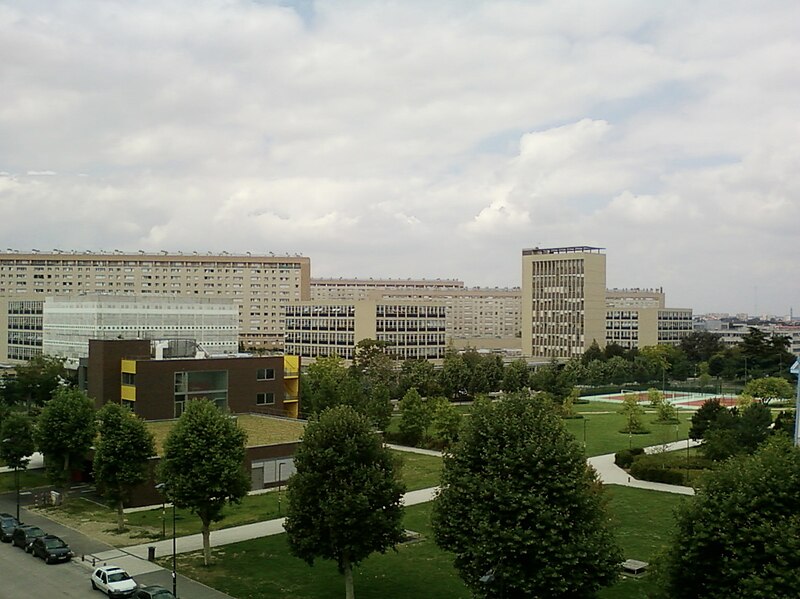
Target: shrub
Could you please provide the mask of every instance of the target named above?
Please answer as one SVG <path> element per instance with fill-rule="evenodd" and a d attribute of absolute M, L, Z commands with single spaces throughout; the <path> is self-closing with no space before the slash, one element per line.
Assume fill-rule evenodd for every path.
<path fill-rule="evenodd" d="M 630 449 L 625 449 L 620 451 L 615 454 L 615 464 L 620 467 L 626 469 L 630 467 L 636 457 L 644 454 L 644 448 L 632 448 Z"/>
<path fill-rule="evenodd" d="M 641 456 L 634 460 L 630 468 L 630 474 L 636 479 L 676 485 L 681 485 L 685 484 L 685 472 L 672 468 L 663 460 L 653 459 L 661 456 Z"/>

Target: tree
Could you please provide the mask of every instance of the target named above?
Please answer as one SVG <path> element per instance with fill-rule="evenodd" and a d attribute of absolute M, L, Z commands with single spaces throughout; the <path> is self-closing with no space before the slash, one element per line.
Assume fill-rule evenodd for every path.
<path fill-rule="evenodd" d="M 401 418 L 399 424 L 399 432 L 403 442 L 407 443 L 413 446 L 418 445 L 422 440 L 430 423 L 430 412 L 416 389 L 412 388 L 407 392 L 399 403 Z"/>
<path fill-rule="evenodd" d="M 71 468 L 77 463 L 82 461 L 94 441 L 96 431 L 94 402 L 83 392 L 75 389 L 59 388 L 55 393 L 53 399 L 46 403 L 38 418 L 34 436 L 35 444 L 44 455 L 48 475 L 55 486 L 66 487 L 69 480 Z"/>
<path fill-rule="evenodd" d="M 410 388 L 416 388 L 423 397 L 429 397 L 439 393 L 439 388 L 436 379 L 436 374 L 434 366 L 430 361 L 423 359 L 408 359 L 402 363 L 399 376 L 398 388 L 400 396 L 404 395 Z"/>
<path fill-rule="evenodd" d="M 726 459 L 734 455 L 754 453 L 759 445 L 765 441 L 770 434 L 772 420 L 769 408 L 762 403 L 754 402 L 742 409 L 725 410 L 718 413 L 705 432 L 702 450 L 707 457 L 717 461 Z"/>
<path fill-rule="evenodd" d="M 720 335 L 716 333 L 705 331 L 696 331 L 682 338 L 679 344 L 680 349 L 683 351 L 689 361 L 695 364 L 709 360 L 714 355 L 723 350 L 723 346 Z"/>
<path fill-rule="evenodd" d="M 574 381 L 569 371 L 565 371 L 554 359 L 548 364 L 537 368 L 529 379 L 531 388 L 547 393 L 553 401 L 559 404 L 570 394 L 574 385 Z"/>
<path fill-rule="evenodd" d="M 441 370 L 439 373 L 439 384 L 446 396 L 450 399 L 461 399 L 468 396 L 468 390 L 470 378 L 470 371 L 464 359 L 456 350 L 451 347 L 446 351 Z"/>
<path fill-rule="evenodd" d="M 790 383 L 786 379 L 777 377 L 765 377 L 748 381 L 745 385 L 742 393 L 761 400 L 767 404 L 771 401 L 777 399 L 791 399 L 794 395 L 794 391 Z"/>
<path fill-rule="evenodd" d="M 301 391 L 305 408 L 309 414 L 319 413 L 325 409 L 344 403 L 349 394 L 345 393 L 345 383 L 348 379 L 348 373 L 343 359 L 338 356 L 329 356 L 319 358 L 307 368 L 301 379 Z"/>
<path fill-rule="evenodd" d="M 689 432 L 689 438 L 696 440 L 704 439 L 706 432 L 716 420 L 720 413 L 727 410 L 720 402 L 718 398 L 712 398 L 705 401 L 697 411 L 693 415 L 691 419 L 691 426 Z"/>
<path fill-rule="evenodd" d="M 312 565 L 317 558 L 334 560 L 345 579 L 346 597 L 350 599 L 354 597 L 352 569 L 374 552 L 384 552 L 401 541 L 403 536 L 401 499 L 405 489 L 399 477 L 399 466 L 394 457 L 373 432 L 367 420 L 349 406 L 342 406 L 325 411 L 311 420 L 305 430 L 302 442 L 295 455 L 296 472 L 288 483 L 289 507 L 285 524 L 290 552 Z"/>
<path fill-rule="evenodd" d="M 102 494 L 117 507 L 117 531 L 124 531 L 124 504 L 133 488 L 145 482 L 149 476 L 148 466 L 150 458 L 156 455 L 153 435 L 147 428 L 143 420 L 119 404 L 111 402 L 105 405 L 97 414 L 99 436 L 95 446 L 95 453 L 93 471 L 96 483 Z"/>
<path fill-rule="evenodd" d="M 524 359 L 520 358 L 511 362 L 505 367 L 501 384 L 502 391 L 509 393 L 518 392 L 529 385 L 529 369 L 527 363 Z"/>
<path fill-rule="evenodd" d="M 449 447 L 455 443 L 458 439 L 462 423 L 462 416 L 453 404 L 443 397 L 439 397 L 429 401 L 429 411 L 431 415 L 431 421 L 430 425 L 433 439 L 441 444 L 445 447 Z"/>
<path fill-rule="evenodd" d="M 455 554 L 455 568 L 476 597 L 512 599 L 534 597 L 542 599 L 593 597 L 598 588 L 615 582 L 622 557 L 609 529 L 600 486 L 574 438 L 564 427 L 553 403 L 540 395 L 514 394 L 497 403 L 477 402 L 462 432 L 460 441 L 444 459 L 442 485 L 434 503 L 432 520 L 435 540 L 439 546 Z M 480 581 L 491 568 L 493 576 L 490 582 Z"/>
<path fill-rule="evenodd" d="M 678 511 L 676 532 L 668 547 L 660 568 L 666 596 L 690 599 L 726 599 L 732 597 L 753 599 L 796 596 L 800 581 L 800 449 L 794 448 L 786 437 L 777 436 L 756 454 L 731 460 L 707 474 L 693 499 L 689 498 Z"/>
<path fill-rule="evenodd" d="M 588 365 L 591 361 L 596 360 L 605 361 L 605 355 L 603 351 L 600 347 L 596 339 L 594 339 L 590 345 L 584 352 L 581 357 L 581 360 L 584 365 Z"/>
<path fill-rule="evenodd" d="M 19 494 L 19 471 L 27 469 L 31 454 L 34 452 L 33 426 L 30 417 L 24 414 L 16 413 L 11 413 L 4 418 L 0 427 L 0 459 L 10 468 L 14 469 L 17 494 Z M 19 506 L 19 500 L 16 505 Z"/>
<path fill-rule="evenodd" d="M 165 440 L 163 456 L 159 468 L 159 479 L 165 486 L 166 495 L 176 507 L 188 509 L 201 519 L 205 566 L 210 564 L 210 524 L 223 518 L 223 510 L 226 504 L 238 504 L 250 489 L 250 480 L 244 469 L 246 434 L 234 419 L 219 410 L 214 403 L 205 398 L 187 402 L 185 410 Z"/>
<path fill-rule="evenodd" d="M 641 434 L 649 432 L 644 425 L 643 419 L 644 411 L 639 403 L 636 395 L 632 394 L 628 394 L 623 400 L 620 412 L 624 416 L 625 424 L 619 432 L 631 434 Z"/>
<path fill-rule="evenodd" d="M 62 359 L 42 354 L 32 358 L 26 363 L 16 368 L 16 381 L 12 388 L 17 399 L 25 402 L 28 412 L 32 406 L 42 406 L 51 399 L 54 393 L 66 379 L 66 372 Z M 18 403 L 10 398 L 6 398 L 9 404 Z"/>

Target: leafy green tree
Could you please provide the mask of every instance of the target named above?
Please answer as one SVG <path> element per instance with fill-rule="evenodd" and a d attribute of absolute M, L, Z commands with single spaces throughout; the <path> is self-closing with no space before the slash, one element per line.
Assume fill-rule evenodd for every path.
<path fill-rule="evenodd" d="M 439 384 L 446 396 L 450 399 L 462 399 L 468 396 L 471 373 L 468 366 L 463 357 L 452 347 L 446 351 L 441 370 L 439 373 Z"/>
<path fill-rule="evenodd" d="M 439 397 L 429 401 L 429 409 L 431 416 L 431 422 L 430 426 L 434 440 L 440 443 L 445 447 L 449 447 L 457 441 L 462 424 L 462 417 L 454 405 L 445 398 Z"/>
<path fill-rule="evenodd" d="M 753 453 L 766 440 L 770 433 L 772 420 L 769 408 L 761 403 L 755 402 L 742 409 L 725 410 L 717 415 L 705 432 L 702 450 L 708 458 L 718 461 L 723 460 L 735 455 Z"/>
<path fill-rule="evenodd" d="M 401 414 L 401 418 L 399 424 L 399 429 L 400 435 L 404 442 L 414 446 L 418 445 L 422 441 L 430 423 L 431 415 L 427 405 L 426 406 L 416 389 L 412 388 L 407 392 L 399 403 L 399 407 Z"/>
<path fill-rule="evenodd" d="M 509 393 L 518 392 L 529 385 L 529 369 L 526 360 L 520 358 L 511 362 L 505 367 L 501 384 L 502 391 Z"/>
<path fill-rule="evenodd" d="M 605 362 L 600 360 L 593 360 L 586 366 L 586 382 L 591 385 L 598 386 L 605 384 L 609 381 Z"/>
<path fill-rule="evenodd" d="M 791 385 L 786 379 L 777 377 L 766 377 L 748 381 L 744 386 L 743 393 L 755 398 L 762 400 L 765 404 L 773 400 L 782 399 L 791 399 L 794 395 L 794 390 Z"/>
<path fill-rule="evenodd" d="M 34 451 L 33 426 L 30 417 L 24 414 L 14 412 L 7 415 L 0 426 L 0 459 L 7 466 L 14 469 L 17 492 L 19 492 L 19 471 L 27 469 L 31 455 Z"/>
<path fill-rule="evenodd" d="M 620 345 L 614 342 L 606 344 L 606 345 L 603 351 L 603 355 L 605 360 L 609 360 L 615 357 L 626 359 L 626 350 Z"/>
<path fill-rule="evenodd" d="M 50 400 L 56 390 L 66 382 L 67 375 L 62 359 L 42 354 L 34 357 L 26 363 L 16 367 L 16 381 L 11 387 L 14 397 L 5 397 L 10 406 L 23 400 L 29 412 L 32 406 L 40 407 Z"/>
<path fill-rule="evenodd" d="M 361 387 L 361 391 L 352 393 L 350 397 L 344 397 L 342 403 L 348 403 L 366 415 L 378 430 L 385 430 L 390 421 L 392 409 L 390 401 L 391 389 L 396 383 L 394 365 L 394 360 L 389 354 L 389 343 L 382 341 L 377 341 L 373 339 L 363 339 L 356 345 L 353 364 L 348 373 L 350 377 L 356 380 Z"/>
<path fill-rule="evenodd" d="M 784 434 L 793 439 L 795 434 L 795 411 L 781 411 L 776 417 L 774 423 L 773 432 L 777 434 L 779 433 Z"/>
<path fill-rule="evenodd" d="M 343 359 L 338 356 L 329 356 L 319 358 L 307 368 L 305 373 L 301 377 L 301 392 L 303 399 L 304 410 L 309 414 L 319 413 L 327 408 L 345 403 L 347 399 L 354 399 L 350 396 L 361 392 L 354 386 L 347 387 L 354 380 L 348 376 L 348 372 Z"/>
<path fill-rule="evenodd" d="M 690 599 L 707 599 L 795 597 L 800 586 L 800 460 L 800 449 L 793 447 L 786 437 L 778 436 L 754 455 L 731 460 L 708 474 L 693 498 L 689 498 L 678 510 L 676 530 L 660 566 L 666 596 Z"/>
<path fill-rule="evenodd" d="M 575 418 L 577 415 L 574 408 L 575 403 L 580 399 L 580 390 L 574 386 L 572 390 L 565 399 L 561 407 L 561 416 L 564 418 Z"/>
<path fill-rule="evenodd" d="M 596 360 L 605 361 L 606 357 L 603 350 L 600 348 L 598 343 L 596 339 L 594 339 L 590 345 L 584 352 L 581 357 L 581 360 L 584 365 L 588 365 L 591 361 Z"/>
<path fill-rule="evenodd" d="M 660 405 L 664 403 L 665 399 L 664 393 L 656 388 L 652 387 L 647 390 L 648 400 L 651 408 L 657 409 Z"/>
<path fill-rule="evenodd" d="M 312 565 L 317 558 L 334 560 L 345 578 L 346 598 L 354 598 L 352 569 L 374 552 L 384 552 L 401 541 L 403 533 L 401 499 L 405 489 L 399 475 L 399 466 L 394 457 L 373 432 L 367 420 L 349 406 L 341 406 L 324 412 L 309 422 L 295 456 L 296 473 L 288 482 L 289 507 L 285 525 L 290 552 Z"/>
<path fill-rule="evenodd" d="M 400 370 L 398 386 L 400 396 L 404 395 L 410 388 L 416 388 L 423 397 L 430 397 L 439 393 L 439 388 L 433 363 L 424 359 L 410 359 L 403 362 Z"/>
<path fill-rule="evenodd" d="M 119 404 L 111 402 L 102 407 L 97 414 L 99 436 L 95 446 L 93 470 L 96 483 L 102 494 L 117 507 L 117 530 L 121 532 L 124 528 L 124 504 L 135 487 L 147 481 L 149 474 L 148 466 L 150 458 L 156 455 L 153 435 L 147 428 L 144 421 Z"/>
<path fill-rule="evenodd" d="M 728 411 L 720 402 L 719 398 L 712 398 L 705 401 L 697 411 L 693 415 L 691 421 L 691 426 L 689 432 L 689 438 L 696 440 L 704 439 L 706 432 L 716 420 L 720 413 Z"/>
<path fill-rule="evenodd" d="M 86 454 L 94 442 L 96 431 L 94 402 L 83 392 L 75 389 L 58 388 L 50 401 L 45 404 L 38 418 L 34 436 L 35 444 L 44 455 L 48 476 L 55 485 L 65 489 L 70 477 L 71 468 L 84 460 Z M 68 498 L 64 492 L 63 497 Z"/>
<path fill-rule="evenodd" d="M 569 371 L 565 371 L 554 359 L 549 363 L 536 369 L 530 378 L 530 382 L 531 388 L 548 394 L 554 402 L 560 404 L 570 393 L 574 385 L 574 381 Z"/>
<path fill-rule="evenodd" d="M 204 565 L 210 565 L 210 523 L 222 520 L 225 504 L 238 504 L 250 488 L 250 480 L 244 469 L 246 433 L 233 418 L 222 412 L 210 400 L 200 399 L 188 402 L 183 413 L 165 440 L 163 455 L 158 472 L 160 481 L 164 483 L 166 495 L 176 507 L 188 509 L 200 518 L 202 526 Z"/>
<path fill-rule="evenodd" d="M 480 402 L 475 404 L 458 443 L 444 459 L 442 486 L 434 503 L 432 524 L 437 545 L 455 554 L 455 568 L 476 597 L 496 598 L 593 598 L 597 589 L 615 583 L 622 556 L 609 529 L 599 485 L 573 436 L 566 431 L 552 403 L 541 395 L 513 394 L 498 403 Z M 480 581 L 491 568 L 493 574 L 491 582 Z"/>
<path fill-rule="evenodd" d="M 687 358 L 691 363 L 698 364 L 701 362 L 708 361 L 711 357 L 724 349 L 720 335 L 716 333 L 705 331 L 696 331 L 682 338 L 679 344 L 679 348 L 683 351 Z"/>
<path fill-rule="evenodd" d="M 624 417 L 624 425 L 620 432 L 632 434 L 640 434 L 648 432 L 644 425 L 644 411 L 639 403 L 636 395 L 628 394 L 623 400 L 620 412 Z"/>

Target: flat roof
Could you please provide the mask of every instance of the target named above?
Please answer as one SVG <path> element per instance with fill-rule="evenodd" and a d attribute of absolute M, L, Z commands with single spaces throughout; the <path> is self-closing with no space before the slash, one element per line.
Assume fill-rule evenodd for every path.
<path fill-rule="evenodd" d="M 247 434 L 246 446 L 251 447 L 298 442 L 303 432 L 307 421 L 253 414 L 240 414 L 233 415 Z M 167 436 L 178 419 L 159 421 L 146 421 L 147 428 L 154 434 L 156 449 L 158 455 L 163 455 L 163 444 Z"/>
<path fill-rule="evenodd" d="M 539 247 L 531 248 L 526 248 L 522 250 L 522 255 L 540 255 L 553 254 L 576 253 L 601 253 L 606 249 L 604 248 L 588 246 L 568 246 L 566 247 L 540 248 Z"/>

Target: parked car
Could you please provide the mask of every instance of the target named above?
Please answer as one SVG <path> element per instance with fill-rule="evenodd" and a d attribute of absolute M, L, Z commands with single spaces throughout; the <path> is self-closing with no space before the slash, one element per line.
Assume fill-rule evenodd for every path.
<path fill-rule="evenodd" d="M 36 526 L 20 524 L 14 531 L 12 535 L 12 544 L 23 549 L 27 552 L 31 552 L 31 545 L 35 539 L 46 535 L 45 531 Z"/>
<path fill-rule="evenodd" d="M 19 523 L 15 517 L 7 513 L 0 513 L 0 539 L 3 542 L 11 542 L 13 532 Z"/>
<path fill-rule="evenodd" d="M 106 565 L 95 569 L 91 575 L 91 580 L 92 588 L 96 590 L 100 590 L 107 594 L 111 599 L 133 597 L 138 587 L 136 583 L 125 570 L 119 567 L 111 565 Z"/>
<path fill-rule="evenodd" d="M 31 546 L 31 553 L 36 557 L 40 557 L 48 564 L 60 561 L 69 561 L 74 555 L 67 544 L 63 540 L 56 536 L 52 535 L 45 535 L 35 539 Z"/>
<path fill-rule="evenodd" d="M 176 599 L 172 592 L 161 586 L 153 585 L 139 588 L 134 596 L 134 599 Z"/>

